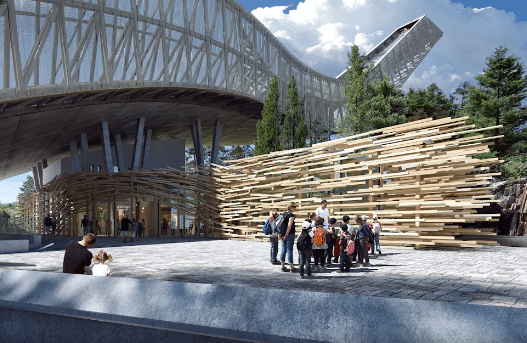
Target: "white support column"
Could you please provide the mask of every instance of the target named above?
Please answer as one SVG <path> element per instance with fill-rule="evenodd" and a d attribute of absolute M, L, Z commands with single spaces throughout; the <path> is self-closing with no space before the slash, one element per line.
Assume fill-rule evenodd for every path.
<path fill-rule="evenodd" d="M 132 170 L 139 170 L 141 167 L 141 156 L 143 144 L 144 135 L 144 131 L 145 117 L 143 117 L 138 120 L 137 133 L 136 139 L 134 144 L 134 148 L 132 162 Z"/>
<path fill-rule="evenodd" d="M 84 166 L 84 170 L 87 171 L 91 170 L 90 169 L 91 163 L 89 155 L 88 142 L 87 135 L 88 134 L 85 133 L 81 134 L 81 149 L 83 157 Z"/>
<path fill-rule="evenodd" d="M 102 122 L 102 132 L 103 152 L 106 172 L 111 173 L 112 173 L 114 168 L 113 167 L 112 154 L 110 138 L 108 122 Z"/>
<path fill-rule="evenodd" d="M 40 189 L 41 185 L 41 182 L 38 173 L 37 167 L 35 166 L 33 167 L 32 167 L 34 183 L 35 187 L 37 190 Z"/>
<path fill-rule="evenodd" d="M 201 123 L 199 119 L 196 119 L 193 123 L 191 127 L 193 142 L 195 150 L 195 157 L 196 165 L 202 165 L 204 164 L 203 155 L 202 138 L 201 129 Z"/>
<path fill-rule="evenodd" d="M 147 131 L 143 152 L 142 169 L 146 170 L 150 170 L 152 169 L 151 165 L 150 156 L 151 145 L 152 129 L 148 129 Z"/>
<path fill-rule="evenodd" d="M 77 142 L 75 141 L 71 141 L 70 144 L 71 159 L 74 172 L 79 172 L 82 170 L 81 167 L 79 159 L 77 144 Z"/>
<path fill-rule="evenodd" d="M 216 164 L 217 164 L 218 160 L 218 156 L 219 150 L 223 124 L 219 121 L 217 120 L 215 123 L 213 141 L 212 146 L 211 159 L 211 163 Z"/>
<path fill-rule="evenodd" d="M 126 170 L 123 151 L 122 143 L 120 134 L 116 134 L 118 135 L 115 135 L 115 143 L 116 153 L 118 165 L 119 172 L 125 171 Z"/>

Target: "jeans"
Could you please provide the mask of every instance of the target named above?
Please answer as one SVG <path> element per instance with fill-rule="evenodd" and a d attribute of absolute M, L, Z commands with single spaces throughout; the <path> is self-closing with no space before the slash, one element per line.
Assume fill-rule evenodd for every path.
<path fill-rule="evenodd" d="M 302 251 L 299 251 L 300 261 L 300 269 L 299 271 L 301 276 L 305 275 L 304 274 L 304 269 L 305 269 L 308 276 L 311 276 L 311 267 L 310 262 L 311 254 L 311 250 L 306 250 Z M 304 267 L 305 264 L 305 268 Z"/>
<path fill-rule="evenodd" d="M 46 235 L 49 236 L 50 231 L 52 228 L 52 226 L 45 226 Z"/>
<path fill-rule="evenodd" d="M 294 244 L 295 234 L 289 234 L 282 243 L 281 256 L 280 260 L 282 263 L 285 262 L 286 252 L 287 251 L 288 258 L 288 262 L 289 264 L 293 264 L 293 248 Z"/>
<path fill-rule="evenodd" d="M 346 254 L 346 253 L 342 247 L 341 246 L 340 255 L 340 270 L 349 270 L 350 268 L 350 256 Z"/>
<path fill-rule="evenodd" d="M 270 253 L 270 263 L 277 262 L 278 248 L 278 238 L 276 237 L 270 237 L 271 250 Z"/>
<path fill-rule="evenodd" d="M 374 244 L 372 244 L 372 255 L 375 251 L 375 246 L 377 250 L 378 251 L 380 252 L 380 246 L 379 239 L 379 235 L 374 235 Z"/>
<path fill-rule="evenodd" d="M 369 258 L 367 244 L 368 246 L 368 238 L 365 237 L 360 239 L 358 249 L 359 250 L 358 255 L 359 263 L 362 264 L 364 259 L 366 263 L 369 263 Z"/>
<path fill-rule="evenodd" d="M 334 245 L 328 243 L 328 247 L 325 254 L 326 260 L 328 265 L 331 264 L 331 260 L 333 257 L 333 255 Z"/>
<path fill-rule="evenodd" d="M 311 250 L 313 251 L 314 262 L 315 266 L 318 266 L 320 262 L 320 267 L 324 267 L 324 257 L 325 249 L 315 249 Z"/>
<path fill-rule="evenodd" d="M 87 232 L 87 227 L 82 227 L 83 232 L 83 236 L 86 236 Z"/>

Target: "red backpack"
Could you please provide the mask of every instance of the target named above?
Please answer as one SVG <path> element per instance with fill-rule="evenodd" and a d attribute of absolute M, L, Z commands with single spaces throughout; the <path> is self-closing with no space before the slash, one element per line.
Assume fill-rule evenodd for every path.
<path fill-rule="evenodd" d="M 322 246 L 325 242 L 325 236 L 324 231 L 322 227 L 316 227 L 314 235 L 314 241 L 317 246 Z"/>
<path fill-rule="evenodd" d="M 355 243 L 353 239 L 348 235 L 345 235 L 347 240 L 346 250 L 346 254 L 348 255 L 352 255 L 355 249 Z"/>

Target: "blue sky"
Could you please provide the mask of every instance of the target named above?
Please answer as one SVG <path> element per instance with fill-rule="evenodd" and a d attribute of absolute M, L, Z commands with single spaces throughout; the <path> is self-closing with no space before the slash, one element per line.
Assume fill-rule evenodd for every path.
<path fill-rule="evenodd" d="M 403 88 L 404 92 L 411 88 L 425 88 L 435 82 L 446 94 L 451 94 L 459 84 L 466 81 L 476 84 L 473 78 L 485 68 L 485 58 L 493 54 L 494 50 L 501 45 L 506 46 L 511 54 L 519 55 L 527 70 L 527 0 L 465 0 L 461 1 L 441 0 L 307 0 L 301 1 L 281 0 L 240 0 L 241 4 L 250 11 L 294 54 L 307 65 L 324 75 L 335 76 L 346 68 L 346 55 L 352 45 L 357 43 L 362 53 L 366 53 L 396 28 L 425 14 L 444 32 L 443 36 L 411 76 Z M 0 182 L 0 203 L 15 202 L 20 187 L 28 174 L 23 174 Z"/>

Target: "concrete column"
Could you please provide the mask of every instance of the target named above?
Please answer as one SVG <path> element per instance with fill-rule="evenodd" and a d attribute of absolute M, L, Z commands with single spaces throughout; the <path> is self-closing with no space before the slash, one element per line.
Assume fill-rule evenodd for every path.
<path fill-rule="evenodd" d="M 82 171 L 79 159 L 77 144 L 77 142 L 75 141 L 71 141 L 70 144 L 71 159 L 73 167 L 74 173 Z"/>
<path fill-rule="evenodd" d="M 195 157 L 196 165 L 202 165 L 204 164 L 203 155 L 202 138 L 201 127 L 201 123 L 199 119 L 196 119 L 193 123 L 191 127 L 191 130 L 193 141 L 195 152 Z"/>
<path fill-rule="evenodd" d="M 147 131 L 143 152 L 143 154 L 142 169 L 146 170 L 150 170 L 152 169 L 150 161 L 151 140 L 152 134 L 152 129 L 148 129 Z"/>
<path fill-rule="evenodd" d="M 37 171 L 39 179 L 41 186 L 44 186 L 43 177 L 43 171 L 42 162 L 38 162 L 37 165 Z"/>
<path fill-rule="evenodd" d="M 113 173 L 113 167 L 112 154 L 110 138 L 108 122 L 102 122 L 102 132 L 103 152 L 104 158 L 106 171 L 109 173 Z"/>
<path fill-rule="evenodd" d="M 115 143 L 117 159 L 119 172 L 125 171 L 126 170 L 123 151 L 122 143 L 120 134 L 116 134 L 118 135 L 115 135 Z"/>
<path fill-rule="evenodd" d="M 41 185 L 41 182 L 38 173 L 37 167 L 35 166 L 32 168 L 33 172 L 33 176 L 35 187 L 36 189 L 40 189 Z"/>
<path fill-rule="evenodd" d="M 81 134 L 81 149 L 83 157 L 84 166 L 84 170 L 87 171 L 91 170 L 90 169 L 91 163 L 89 155 L 88 141 L 86 133 L 82 133 L 84 134 Z"/>
<path fill-rule="evenodd" d="M 43 169 L 47 168 L 48 166 L 47 159 L 44 159 L 41 161 Z"/>
<path fill-rule="evenodd" d="M 213 141 L 212 146 L 211 159 L 211 163 L 213 164 L 217 164 L 218 162 L 218 156 L 220 145 L 221 136 L 222 132 L 222 128 L 223 124 L 221 122 L 217 120 L 215 123 Z"/>
<path fill-rule="evenodd" d="M 134 144 L 134 148 L 132 160 L 132 170 L 139 170 L 141 167 L 141 156 L 143 145 L 144 134 L 144 130 L 145 118 L 143 117 L 138 120 L 137 130 L 137 134 L 136 139 Z"/>

